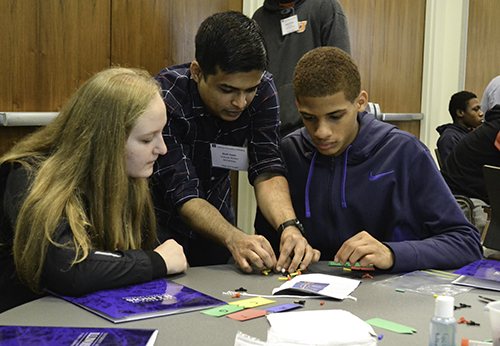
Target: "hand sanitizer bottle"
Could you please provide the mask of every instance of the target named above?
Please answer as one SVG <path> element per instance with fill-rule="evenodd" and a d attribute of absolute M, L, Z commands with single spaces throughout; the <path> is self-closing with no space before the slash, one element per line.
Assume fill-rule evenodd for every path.
<path fill-rule="evenodd" d="M 457 330 L 457 322 L 453 315 L 454 309 L 454 298 L 450 296 L 438 296 L 435 300 L 435 313 L 430 322 L 430 327 L 429 346 L 456 346 Z"/>

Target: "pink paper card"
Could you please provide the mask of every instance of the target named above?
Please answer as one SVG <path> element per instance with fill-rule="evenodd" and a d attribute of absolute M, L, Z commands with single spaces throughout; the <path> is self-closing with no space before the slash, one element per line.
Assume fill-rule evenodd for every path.
<path fill-rule="evenodd" d="M 267 310 L 253 309 L 247 309 L 234 313 L 225 316 L 238 321 L 244 321 L 264 316 L 267 314 Z"/>

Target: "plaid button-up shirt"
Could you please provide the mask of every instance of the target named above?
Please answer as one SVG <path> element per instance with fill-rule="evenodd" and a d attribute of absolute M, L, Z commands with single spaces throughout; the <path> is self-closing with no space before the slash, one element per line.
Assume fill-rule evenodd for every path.
<path fill-rule="evenodd" d="M 159 224 L 159 234 L 161 242 L 165 232 L 171 236 L 172 231 L 193 237 L 193 232 L 180 220 L 175 209 L 193 198 L 203 198 L 217 208 L 226 219 L 234 224 L 234 210 L 231 197 L 230 170 L 212 167 L 210 147 L 211 143 L 236 146 L 247 146 L 249 162 L 248 174 L 251 185 L 257 176 L 265 172 L 274 172 L 285 175 L 286 171 L 281 157 L 279 131 L 280 127 L 278 98 L 272 75 L 264 73 L 254 99 L 237 120 L 229 122 L 208 114 L 200 97 L 196 82 L 191 78 L 190 63 L 165 68 L 155 76 L 162 88 L 162 96 L 167 108 L 167 124 L 162 134 L 168 149 L 167 153 L 158 159 L 153 177 L 153 188 Z"/>

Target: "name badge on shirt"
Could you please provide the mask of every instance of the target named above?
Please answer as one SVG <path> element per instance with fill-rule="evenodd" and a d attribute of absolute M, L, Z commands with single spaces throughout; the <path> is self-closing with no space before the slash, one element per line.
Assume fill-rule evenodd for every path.
<path fill-rule="evenodd" d="M 247 148 L 243 147 L 230 146 L 212 143 L 210 145 L 212 160 L 212 167 L 223 168 L 227 169 L 243 171 L 247 171 L 248 167 L 248 157 Z"/>
<path fill-rule="evenodd" d="M 296 32 L 298 31 L 299 27 L 298 19 L 297 15 L 294 15 L 287 18 L 281 20 L 281 24 L 282 34 L 284 36 L 291 33 Z"/>

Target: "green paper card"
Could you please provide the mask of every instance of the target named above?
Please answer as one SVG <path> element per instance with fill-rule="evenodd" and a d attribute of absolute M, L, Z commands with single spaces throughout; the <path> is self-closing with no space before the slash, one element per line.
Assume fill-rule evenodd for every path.
<path fill-rule="evenodd" d="M 329 266 L 334 266 L 347 267 L 351 267 L 351 264 L 348 262 L 344 263 L 346 264 L 344 265 L 339 262 L 339 263 L 333 261 L 329 261 Z M 354 265 L 360 266 L 358 262 Z"/>
<path fill-rule="evenodd" d="M 232 313 L 245 309 L 243 307 L 236 305 L 221 305 L 223 306 L 219 306 L 206 310 L 200 312 L 202 313 L 210 316 L 219 317 Z"/>
<path fill-rule="evenodd" d="M 393 322 L 389 321 L 379 318 L 375 318 L 365 321 L 365 322 L 373 326 L 382 328 L 398 333 L 404 334 L 408 334 L 417 333 L 416 329 L 409 327 Z"/>

